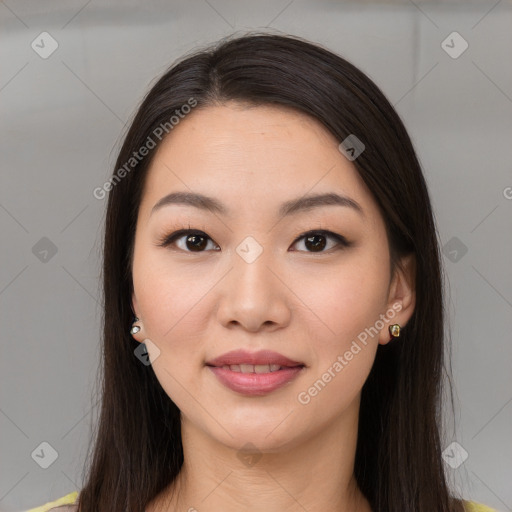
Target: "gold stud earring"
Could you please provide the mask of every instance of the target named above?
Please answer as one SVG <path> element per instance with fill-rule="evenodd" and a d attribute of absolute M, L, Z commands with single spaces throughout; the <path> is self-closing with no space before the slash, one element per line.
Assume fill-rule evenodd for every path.
<path fill-rule="evenodd" d="M 400 336 L 400 330 L 401 328 L 399 324 L 394 324 L 389 326 L 389 331 L 390 335 L 394 338 L 396 338 Z"/>

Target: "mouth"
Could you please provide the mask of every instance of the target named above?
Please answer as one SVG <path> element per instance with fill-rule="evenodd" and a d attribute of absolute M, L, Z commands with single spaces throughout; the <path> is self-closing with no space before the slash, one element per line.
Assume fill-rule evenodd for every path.
<path fill-rule="evenodd" d="M 233 364 L 231 365 L 224 365 L 219 367 L 211 365 L 206 365 L 236 372 L 246 374 L 263 374 L 270 373 L 285 369 L 292 368 L 301 368 L 305 366 L 303 365 L 288 366 L 276 364 L 259 364 L 255 365 L 251 364 Z"/>
<path fill-rule="evenodd" d="M 305 369 L 304 365 L 289 367 L 280 367 L 279 369 L 263 373 L 251 372 L 244 372 L 231 369 L 231 366 L 220 367 L 210 366 L 206 365 L 217 378 L 219 382 L 229 389 L 242 395 L 251 396 L 260 396 L 268 394 L 286 385 L 299 376 Z M 232 365 L 236 368 L 237 365 Z"/>
<path fill-rule="evenodd" d="M 301 374 L 306 368 L 305 364 L 295 361 L 275 352 L 269 351 L 262 351 L 254 353 L 239 350 L 227 353 L 206 363 L 206 367 L 215 375 L 220 383 L 231 390 L 246 396 L 261 396 L 276 390 L 289 383 Z"/>
<path fill-rule="evenodd" d="M 269 350 L 262 350 L 255 352 L 251 352 L 242 349 L 230 351 L 204 363 L 208 366 L 218 367 L 223 368 L 227 366 L 233 371 L 239 371 L 243 373 L 266 373 L 274 371 L 278 371 L 283 368 L 290 367 L 305 366 L 303 362 L 295 361 L 279 353 Z"/>

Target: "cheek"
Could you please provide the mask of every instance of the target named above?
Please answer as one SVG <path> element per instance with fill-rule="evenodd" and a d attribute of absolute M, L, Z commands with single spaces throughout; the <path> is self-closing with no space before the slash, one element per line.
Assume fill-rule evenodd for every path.
<path fill-rule="evenodd" d="M 386 306 L 388 275 L 381 273 L 377 267 L 369 268 L 369 262 L 361 259 L 359 264 L 341 268 L 321 286 L 309 287 L 307 305 L 322 321 L 315 321 L 317 332 L 310 328 L 309 337 L 312 341 L 312 357 L 313 363 L 308 380 L 300 390 L 298 401 L 305 406 L 307 417 L 327 420 L 330 415 L 335 415 L 346 409 L 354 400 L 360 392 L 372 368 L 378 345 L 378 330 L 375 326 Z"/>
<path fill-rule="evenodd" d="M 146 335 L 159 349 L 158 357 L 152 359 L 152 368 L 160 384 L 166 393 L 183 412 L 191 408 L 191 394 L 197 395 L 191 382 L 203 368 L 204 336 L 204 328 L 200 322 L 202 314 L 205 319 L 204 298 L 214 283 L 211 278 L 197 278 L 197 267 L 193 272 L 192 265 L 188 271 L 182 266 L 179 270 L 174 266 L 169 264 L 169 258 L 159 254 L 148 253 L 139 259 L 140 266 L 135 259 L 133 277 L 139 308 L 143 319 Z"/>
<path fill-rule="evenodd" d="M 175 318 L 179 315 L 181 309 L 186 308 L 187 290 L 183 290 L 183 281 L 179 279 L 181 275 L 169 264 L 170 259 L 165 257 L 166 253 L 165 249 L 151 247 L 149 237 L 148 240 L 141 240 L 135 254 L 133 268 L 133 276 L 134 286 L 140 310 L 146 325 L 155 338 L 162 338 L 163 334 L 171 329 L 175 322 Z"/>
<path fill-rule="evenodd" d="M 162 360 L 175 365 L 178 359 L 180 365 L 197 365 L 197 351 L 200 345 L 203 331 L 206 327 L 200 321 L 206 322 L 205 298 L 215 282 L 211 272 L 201 271 L 198 265 L 172 265 L 165 251 L 153 251 L 141 252 L 140 258 L 134 260 L 133 277 L 137 299 L 147 336 L 160 348 Z"/>
<path fill-rule="evenodd" d="M 356 257 L 352 258 L 333 268 L 326 270 L 322 269 L 309 274 L 307 278 L 296 282 L 294 290 L 299 297 L 305 297 L 305 305 L 314 313 L 316 336 L 314 331 L 309 332 L 312 339 L 323 339 L 321 343 L 315 344 L 315 351 L 330 353 L 334 350 L 342 350 L 367 329 L 374 326 L 380 315 L 385 309 L 387 301 L 389 275 L 385 272 L 387 262 L 382 257 L 380 262 L 376 263 L 375 258 L 361 254 Z"/>

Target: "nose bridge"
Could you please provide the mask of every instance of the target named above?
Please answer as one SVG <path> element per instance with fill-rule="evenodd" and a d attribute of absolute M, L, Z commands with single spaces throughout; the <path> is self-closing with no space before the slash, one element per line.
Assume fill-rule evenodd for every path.
<path fill-rule="evenodd" d="M 274 295 L 276 283 L 275 278 L 270 269 L 273 265 L 273 258 L 271 252 L 251 237 L 247 237 L 237 248 L 233 263 L 233 275 L 235 287 L 235 293 L 243 303 L 248 304 L 262 300 L 268 300 L 271 295 Z"/>
<path fill-rule="evenodd" d="M 287 305 L 286 288 L 276 276 L 276 263 L 271 250 L 267 250 L 252 237 L 248 237 L 237 247 L 233 257 L 232 269 L 223 292 L 219 309 L 220 321 L 226 325 L 235 321 L 250 330 L 257 330 L 262 325 L 269 322 L 282 325 L 289 317 L 289 309 Z"/>

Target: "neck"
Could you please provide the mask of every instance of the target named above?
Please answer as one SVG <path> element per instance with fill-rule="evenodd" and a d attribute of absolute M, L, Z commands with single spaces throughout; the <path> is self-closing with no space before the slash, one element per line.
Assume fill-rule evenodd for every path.
<path fill-rule="evenodd" d="M 358 487 L 353 473 L 354 467 L 359 407 L 359 398 L 332 425 L 327 425 L 306 440 L 296 440 L 293 444 L 277 447 L 271 451 L 249 453 L 219 443 L 182 416 L 182 437 L 184 453 L 184 463 L 176 481 L 164 491 L 148 512 L 159 512 L 179 510 L 194 512 L 205 510 L 213 512 L 232 512 L 241 510 L 250 510 L 256 512 L 314 512 L 318 511 L 371 512 L 371 507 Z"/>

